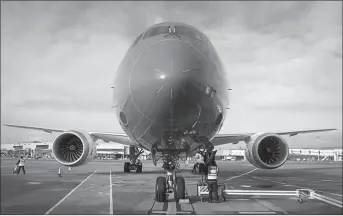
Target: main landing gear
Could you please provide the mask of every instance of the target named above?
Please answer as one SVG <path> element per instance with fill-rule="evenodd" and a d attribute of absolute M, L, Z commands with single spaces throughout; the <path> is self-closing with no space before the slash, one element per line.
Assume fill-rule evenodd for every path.
<path fill-rule="evenodd" d="M 141 173 L 142 171 L 142 164 L 140 160 L 138 158 L 144 151 L 143 149 L 139 150 L 138 148 L 134 146 L 130 146 L 130 162 L 125 162 L 124 165 L 124 172 L 130 172 L 132 170 L 136 170 L 136 173 Z"/>

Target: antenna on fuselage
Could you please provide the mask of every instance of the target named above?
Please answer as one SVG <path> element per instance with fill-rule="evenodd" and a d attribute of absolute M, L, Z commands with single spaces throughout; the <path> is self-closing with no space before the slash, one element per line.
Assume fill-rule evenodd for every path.
<path fill-rule="evenodd" d="M 234 90 L 232 88 L 228 88 L 229 92 L 230 91 Z M 230 107 L 226 107 L 224 108 L 230 110 Z"/>

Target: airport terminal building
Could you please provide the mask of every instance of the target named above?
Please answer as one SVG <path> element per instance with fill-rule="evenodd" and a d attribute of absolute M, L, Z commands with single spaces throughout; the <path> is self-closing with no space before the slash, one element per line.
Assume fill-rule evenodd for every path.
<path fill-rule="evenodd" d="M 288 160 L 304 160 L 317 161 L 319 160 L 323 161 L 327 160 L 332 161 L 341 161 L 343 160 L 342 155 L 342 149 L 289 149 L 289 155 Z M 233 159 L 240 160 L 245 160 L 245 151 L 243 150 L 218 150 L 216 155 L 218 160 L 219 159 L 224 159 L 224 160 L 228 158 L 229 160 Z"/>
<path fill-rule="evenodd" d="M 25 155 L 31 157 L 42 157 L 51 158 L 53 157 L 52 152 L 52 142 L 40 143 L 42 142 L 30 142 L 32 143 L 25 142 L 27 143 L 9 144 L 1 144 L 1 155 L 10 155 L 16 157 L 21 155 Z M 114 143 L 97 143 L 97 159 L 119 159 L 128 158 L 129 154 L 129 148 L 125 145 Z M 148 158 L 149 152 L 145 151 L 141 154 L 140 159 L 144 160 Z"/>
<path fill-rule="evenodd" d="M 43 157 L 52 158 L 52 142 L 47 143 L 35 142 L 30 143 L 8 144 L 1 144 L 1 155 L 11 155 L 15 157 L 22 155 L 33 157 Z M 326 161 L 342 161 L 342 149 L 289 149 L 289 160 L 302 160 L 319 161 L 317 160 Z M 113 143 L 102 143 L 100 141 L 97 145 L 97 159 L 119 159 L 128 158 L 129 154 L 129 148 L 125 145 Z M 245 160 L 245 151 L 242 149 L 218 149 L 216 156 L 218 160 Z M 140 159 L 144 160 L 148 158 L 150 153 L 149 151 L 145 151 L 140 157 Z M 202 159 L 198 153 L 195 157 L 195 159 Z"/>

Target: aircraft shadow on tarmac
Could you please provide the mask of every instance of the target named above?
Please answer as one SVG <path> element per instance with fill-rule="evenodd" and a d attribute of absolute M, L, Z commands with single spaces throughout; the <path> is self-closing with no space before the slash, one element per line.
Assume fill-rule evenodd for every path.
<path fill-rule="evenodd" d="M 110 172 L 113 174 L 130 175 L 134 174 L 141 175 L 147 174 L 145 175 L 153 174 L 151 175 L 155 174 L 159 174 L 164 175 L 166 174 L 165 171 L 161 170 L 152 170 L 144 171 L 144 168 L 142 173 L 137 173 L 134 171 L 129 172 L 131 173 L 126 173 L 122 171 L 116 172 Z M 189 174 L 192 172 L 189 170 L 181 170 L 183 169 L 176 171 L 176 173 L 185 173 Z M 109 171 L 105 172 L 101 171 L 101 172 L 98 171 L 94 174 L 101 175 L 109 175 Z"/>
<path fill-rule="evenodd" d="M 163 174 L 164 176 L 165 172 L 163 170 L 159 171 L 161 170 L 151 171 L 144 171 L 144 169 L 142 173 L 137 173 L 134 171 L 129 172 L 131 173 L 126 173 L 122 171 L 120 172 L 111 172 L 111 174 L 119 174 L 123 176 L 129 175 L 133 175 L 138 174 L 136 175 L 153 174 Z M 97 172 L 94 174 L 99 175 L 109 175 L 109 171 L 107 172 Z"/>

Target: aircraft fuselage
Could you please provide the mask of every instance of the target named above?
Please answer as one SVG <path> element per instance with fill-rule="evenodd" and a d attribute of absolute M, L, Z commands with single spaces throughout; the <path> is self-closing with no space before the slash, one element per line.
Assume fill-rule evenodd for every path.
<path fill-rule="evenodd" d="M 127 52 L 117 72 L 114 84 L 114 103 L 118 120 L 125 133 L 140 146 L 149 150 L 158 143 L 161 148 L 169 148 L 169 139 L 176 140 L 176 145 L 182 148 L 188 144 L 193 152 L 199 146 L 183 139 L 189 134 L 195 134 L 199 137 L 205 137 L 210 140 L 218 133 L 225 119 L 226 109 L 228 105 L 228 87 L 223 66 L 215 50 L 210 41 L 203 33 L 191 26 L 180 23 L 160 23 L 149 28 L 136 39 Z"/>

